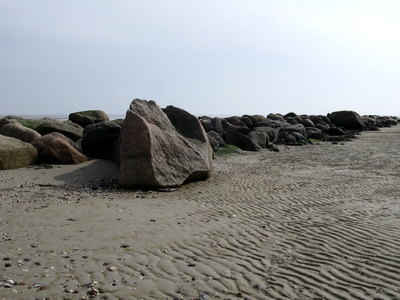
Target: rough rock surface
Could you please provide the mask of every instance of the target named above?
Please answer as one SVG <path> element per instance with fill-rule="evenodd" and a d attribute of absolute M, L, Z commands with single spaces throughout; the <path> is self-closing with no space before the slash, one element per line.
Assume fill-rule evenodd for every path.
<path fill-rule="evenodd" d="M 53 132 L 45 135 L 33 141 L 32 144 L 37 150 L 39 156 L 38 161 L 39 163 L 56 164 L 78 164 L 86 161 L 90 158 L 83 154 L 73 147 L 73 141 L 67 137 L 62 134 L 57 132 Z"/>
<path fill-rule="evenodd" d="M 0 134 L 0 170 L 10 169 L 14 169 L 28 166 L 34 164 L 37 160 L 38 154 L 36 149 L 31 144 L 23 142 L 21 140 L 5 136 Z"/>
<path fill-rule="evenodd" d="M 52 121 L 46 121 L 37 127 L 36 129 L 41 135 L 45 135 L 49 133 L 56 132 L 60 133 L 74 141 L 74 142 L 82 138 L 83 134 L 83 128 L 77 124 L 73 125 L 66 122 Z"/>
<path fill-rule="evenodd" d="M 4 124 L 4 125 L 0 127 L 0 134 L 11 137 L 16 138 L 24 142 L 29 143 L 34 140 L 40 137 L 41 136 L 38 132 L 34 130 L 21 125 L 21 124 L 16 121 L 5 124 Z"/>
<path fill-rule="evenodd" d="M 104 121 L 109 121 L 109 117 L 108 116 L 104 111 L 98 110 L 90 110 L 86 111 L 83 111 L 71 113 L 69 116 L 69 120 L 79 125 L 84 128 L 89 125 L 92 124 L 98 123 Z"/>
<path fill-rule="evenodd" d="M 205 132 L 199 120 L 183 110 L 171 107 L 167 108 L 168 115 L 153 101 L 134 99 L 127 113 L 121 130 L 119 160 L 120 167 L 119 174 L 119 186 L 125 188 L 131 188 L 135 189 L 142 188 L 155 189 L 178 186 L 187 181 L 207 179 L 211 175 L 212 163 L 212 150 Z"/>
<path fill-rule="evenodd" d="M 357 113 L 353 111 L 337 111 L 332 113 L 328 114 L 328 117 L 331 121 L 333 123 L 337 126 L 346 128 L 348 130 L 354 129 L 357 130 L 361 130 L 365 129 L 365 125 L 363 120 L 361 116 Z"/>
<path fill-rule="evenodd" d="M 98 123 L 92 124 L 85 127 L 81 144 L 83 152 L 90 157 L 95 158 L 102 158 L 109 159 L 112 155 L 113 147 L 120 134 L 121 126 L 112 122 L 108 121 L 104 121 Z"/>
<path fill-rule="evenodd" d="M 224 135 L 226 143 L 232 145 L 236 146 L 243 150 L 250 151 L 259 151 L 263 148 L 259 145 L 257 141 L 255 141 L 248 136 L 234 131 L 229 131 Z"/>

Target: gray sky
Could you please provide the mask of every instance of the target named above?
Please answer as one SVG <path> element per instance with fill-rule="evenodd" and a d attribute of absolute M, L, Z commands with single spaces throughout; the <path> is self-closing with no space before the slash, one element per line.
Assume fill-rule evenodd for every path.
<path fill-rule="evenodd" d="M 324 114 L 337 110 L 354 110 L 362 114 L 400 115 L 400 0 L 129 0 L 106 1 L 102 0 L 0 0 L 0 95 L 1 103 L 0 114 L 57 114 L 99 108 L 110 114 L 124 114 L 133 98 L 155 100 L 162 107 L 169 105 L 177 106 L 197 115 L 227 115 L 285 113 L 293 111 L 299 114 Z"/>

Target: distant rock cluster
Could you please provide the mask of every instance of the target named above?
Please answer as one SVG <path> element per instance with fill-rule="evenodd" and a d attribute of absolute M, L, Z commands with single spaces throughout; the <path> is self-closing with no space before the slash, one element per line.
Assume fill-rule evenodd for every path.
<path fill-rule="evenodd" d="M 188 181 L 203 180 L 211 176 L 213 152 L 227 145 L 233 145 L 247 151 L 258 151 L 265 148 L 277 151 L 276 144 L 295 145 L 302 145 L 316 141 L 340 141 L 349 140 L 362 130 L 378 130 L 382 127 L 389 127 L 400 122 L 399 118 L 384 116 L 362 116 L 352 111 L 337 111 L 324 116 L 320 115 L 270 114 L 266 116 L 258 115 L 231 116 L 226 118 L 196 117 L 179 108 L 172 106 L 162 109 L 153 101 L 134 99 L 131 104 L 124 119 L 110 121 L 109 117 L 103 111 L 95 110 L 71 113 L 67 121 L 61 121 L 47 118 L 41 119 L 25 119 L 14 116 L 8 116 L 0 120 L 0 169 L 12 169 L 37 164 L 79 164 L 92 158 L 111 159 L 119 165 L 119 184 L 120 188 L 145 189 L 154 189 L 176 187 Z"/>
<path fill-rule="evenodd" d="M 266 116 L 256 115 L 233 116 L 225 118 L 220 118 L 200 117 L 200 120 L 208 135 L 212 146 L 215 151 L 228 144 L 237 146 L 243 150 L 252 151 L 258 151 L 265 147 L 276 151 L 275 145 L 279 144 L 292 145 L 302 145 L 310 143 L 314 140 L 323 141 L 345 141 L 350 139 L 363 130 L 378 130 L 383 127 L 389 127 L 396 124 L 400 121 L 398 117 L 376 116 L 361 116 L 357 113 L 353 111 L 339 111 L 328 114 L 327 116 L 319 115 L 297 115 L 294 113 L 289 113 L 285 115 L 277 114 L 270 114 Z"/>

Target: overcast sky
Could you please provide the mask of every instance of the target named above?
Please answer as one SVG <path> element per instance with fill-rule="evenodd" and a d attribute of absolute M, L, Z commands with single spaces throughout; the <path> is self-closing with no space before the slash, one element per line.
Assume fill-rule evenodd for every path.
<path fill-rule="evenodd" d="M 324 114 L 338 110 L 354 110 L 362 114 L 400 115 L 400 0 L 123 0 L 0 0 L 0 114 L 66 114 L 81 110 L 100 109 L 110 114 L 124 114 L 134 98 L 154 100 L 162 107 L 174 105 L 197 115 L 229 115 L 281 113 L 294 112 L 301 114 Z"/>

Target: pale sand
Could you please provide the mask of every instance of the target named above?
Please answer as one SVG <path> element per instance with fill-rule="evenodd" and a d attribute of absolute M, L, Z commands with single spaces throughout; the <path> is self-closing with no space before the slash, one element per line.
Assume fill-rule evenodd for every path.
<path fill-rule="evenodd" d="M 112 162 L 97 160 L 75 166 L 56 166 L 52 169 L 26 168 L 0 172 L 0 282 L 0 299 L 84 299 L 98 292 L 96 299 L 358 299 L 400 299 L 400 125 L 377 132 L 365 132 L 352 142 L 335 145 L 330 143 L 288 148 L 281 146 L 279 153 L 267 151 L 216 158 L 213 177 L 207 181 L 189 184 L 171 193 L 123 191 L 112 189 L 92 189 L 117 177 L 117 169 Z"/>

